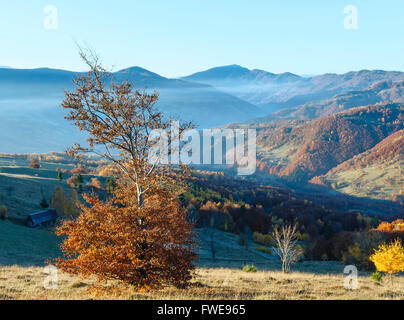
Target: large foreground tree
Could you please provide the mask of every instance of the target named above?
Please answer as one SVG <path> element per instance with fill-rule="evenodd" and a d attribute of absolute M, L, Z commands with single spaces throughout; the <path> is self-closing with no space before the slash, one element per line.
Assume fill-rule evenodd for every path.
<path fill-rule="evenodd" d="M 193 243 L 192 226 L 186 220 L 186 216 L 177 199 L 183 185 L 180 173 L 174 171 L 167 165 L 159 164 L 159 155 L 149 154 L 157 142 L 150 134 L 154 130 L 164 130 L 170 135 L 170 124 L 156 108 L 155 104 L 159 94 L 136 91 L 129 82 L 118 83 L 102 68 L 96 55 L 81 52 L 81 56 L 90 68 L 89 73 L 76 77 L 74 92 L 66 92 L 66 97 L 62 105 L 69 113 L 66 119 L 73 121 L 76 126 L 88 135 L 88 146 L 84 147 L 78 144 L 69 150 L 71 156 L 78 156 L 84 153 L 95 153 L 109 160 L 118 170 L 119 174 L 115 177 L 117 184 L 113 196 L 104 202 L 93 195 L 84 195 L 87 205 L 81 205 L 81 213 L 77 219 L 63 222 L 57 233 L 66 237 L 61 246 L 66 257 L 56 260 L 56 265 L 67 272 L 84 276 L 96 276 L 99 280 L 118 279 L 137 288 L 157 288 L 167 284 L 184 286 L 190 278 L 193 268 L 192 261 L 195 257 Z M 174 129 L 181 134 L 192 124 L 183 124 Z"/>
<path fill-rule="evenodd" d="M 133 186 L 128 185 L 117 188 L 115 197 L 103 202 L 94 196 L 85 195 L 84 197 L 89 206 L 81 205 L 82 212 L 77 219 L 65 222 L 58 230 L 58 234 L 67 236 L 62 245 L 66 258 L 57 259 L 57 265 L 67 272 L 87 277 L 95 275 L 100 280 L 107 280 L 116 279 L 132 285 L 135 289 L 151 289 L 166 285 L 185 286 L 191 277 L 193 250 L 192 233 L 184 211 L 166 189 L 155 190 L 155 194 L 148 197 L 143 207 L 138 207 Z"/>

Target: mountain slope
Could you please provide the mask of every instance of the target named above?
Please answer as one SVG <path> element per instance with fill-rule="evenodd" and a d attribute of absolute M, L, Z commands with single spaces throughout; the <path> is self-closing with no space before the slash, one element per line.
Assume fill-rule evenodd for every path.
<path fill-rule="evenodd" d="M 261 165 L 261 169 L 270 173 L 288 177 L 295 181 L 306 181 L 318 175 L 324 174 L 341 163 L 373 147 L 394 132 L 404 128 L 404 104 L 381 104 L 373 106 L 355 108 L 333 115 L 313 120 L 303 121 L 291 121 L 256 125 L 258 130 L 257 143 Z M 245 125 L 255 127 L 251 125 Z"/>
<path fill-rule="evenodd" d="M 400 130 L 392 134 L 370 149 L 342 163 L 322 176 L 314 177 L 310 182 L 330 186 L 337 191 L 357 196 L 362 196 L 394 199 L 395 196 L 404 194 L 404 130 Z"/>
<path fill-rule="evenodd" d="M 390 102 L 397 103 L 404 102 L 404 81 L 399 81 L 395 82 L 389 81 L 382 81 L 365 90 L 355 91 L 350 91 L 346 93 L 338 94 L 329 99 L 312 102 L 292 108 L 283 109 L 279 111 L 257 119 L 251 120 L 251 122 L 255 123 L 282 120 L 301 120 L 312 119 L 333 114 L 356 107 L 374 104 L 382 102 Z"/>

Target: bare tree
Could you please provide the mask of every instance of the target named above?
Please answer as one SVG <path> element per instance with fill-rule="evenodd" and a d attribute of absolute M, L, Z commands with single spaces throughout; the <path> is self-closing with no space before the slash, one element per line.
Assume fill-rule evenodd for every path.
<path fill-rule="evenodd" d="M 276 227 L 273 232 L 272 235 L 277 244 L 277 248 L 274 249 L 275 253 L 279 256 L 282 264 L 282 272 L 290 272 L 290 266 L 300 258 L 301 252 L 297 246 L 297 229 L 296 225 L 287 225 L 280 228 Z"/>
<path fill-rule="evenodd" d="M 169 180 L 168 175 L 173 172 L 166 166 L 158 165 L 160 158 L 150 153 L 159 142 L 152 139 L 151 133 L 155 130 L 165 130 L 170 137 L 173 130 L 178 130 L 180 137 L 186 129 L 195 127 L 192 123 L 181 123 L 178 128 L 172 130 L 170 120 L 166 119 L 155 106 L 158 99 L 158 93 L 134 90 L 132 85 L 127 81 L 120 83 L 115 82 L 111 74 L 102 67 L 98 55 L 90 50 L 80 52 L 81 57 L 91 70 L 86 75 L 79 75 L 74 79 L 75 91 L 71 92 L 65 92 L 66 96 L 62 104 L 63 108 L 69 110 L 69 114 L 65 118 L 72 121 L 81 131 L 85 131 L 89 137 L 87 141 L 90 146 L 86 147 L 76 144 L 69 151 L 71 156 L 77 156 L 84 153 L 95 153 L 111 162 L 120 170 L 121 174 L 130 184 L 134 184 L 139 207 L 143 207 L 146 194 L 165 180 Z M 156 159 L 150 164 L 150 158 Z"/>

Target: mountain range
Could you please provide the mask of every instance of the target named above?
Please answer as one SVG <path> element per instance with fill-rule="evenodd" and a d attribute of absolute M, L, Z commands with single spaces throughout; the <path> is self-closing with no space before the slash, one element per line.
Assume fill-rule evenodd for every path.
<path fill-rule="evenodd" d="M 275 122 L 279 120 L 307 120 L 330 115 L 355 107 L 384 102 L 402 102 L 402 91 L 404 87 L 404 73 L 395 71 L 365 70 L 341 74 L 327 74 L 309 77 L 304 77 L 287 72 L 278 74 L 256 69 L 250 70 L 237 65 L 214 68 L 177 79 L 170 79 L 139 67 L 132 67 L 111 73 L 117 81 L 129 80 L 137 89 L 157 90 L 160 94 L 158 106 L 164 114 L 175 119 L 192 120 L 202 128 L 227 125 L 229 123 L 249 121 L 252 125 Z M 0 128 L 0 137 L 2 141 L 2 152 L 35 152 L 62 151 L 74 142 L 84 138 L 70 123 L 63 119 L 65 112 L 60 106 L 65 90 L 73 90 L 72 79 L 76 76 L 76 72 L 46 68 L 34 69 L 22 69 L 0 68 L 0 114 L 2 121 Z"/>
<path fill-rule="evenodd" d="M 275 112 L 281 109 L 293 107 L 314 101 L 328 99 L 338 94 L 345 93 L 350 91 L 363 90 L 372 86 L 381 81 L 404 81 L 404 73 L 396 71 L 370 70 L 353 71 L 343 74 L 337 74 L 331 73 L 309 77 L 303 77 L 289 72 L 278 74 L 256 69 L 250 70 L 237 65 L 226 66 L 214 68 L 188 76 L 181 79 L 212 85 L 221 90 L 229 93 L 260 107 L 267 113 Z"/>
<path fill-rule="evenodd" d="M 381 81 L 376 83 L 370 87 L 363 90 L 350 91 L 336 95 L 328 99 L 311 102 L 291 108 L 286 108 L 257 119 L 253 119 L 251 122 L 255 123 L 282 120 L 297 120 L 314 119 L 318 117 L 334 114 L 351 108 L 385 102 L 404 102 L 404 81 L 400 81 L 394 82 L 390 80 L 386 81 Z"/>
<path fill-rule="evenodd" d="M 59 106 L 64 97 L 64 91 L 73 89 L 73 78 L 78 74 L 70 71 L 43 68 L 39 69 L 0 69 L 0 116 L 3 121 L 0 127 L 1 152 L 36 152 L 63 151 L 75 141 L 79 141 L 85 138 L 64 119 L 65 111 Z M 202 128 L 222 125 L 231 121 L 243 121 L 263 114 L 257 106 L 208 85 L 190 82 L 179 79 L 169 79 L 139 67 L 133 67 L 112 73 L 112 75 L 116 81 L 130 81 L 136 89 L 157 90 L 160 96 L 157 106 L 166 116 L 186 121 L 192 120 Z"/>
<path fill-rule="evenodd" d="M 198 120 L 199 125 L 206 126 L 218 125 L 228 122 L 229 117 L 235 120 L 243 120 L 250 115 L 260 114 L 260 110 L 255 106 L 235 97 L 220 91 L 208 85 L 194 83 L 177 79 L 169 79 L 139 67 L 133 67 L 112 73 L 113 78 L 117 81 L 129 81 L 138 89 L 158 90 L 160 94 L 160 108 L 165 114 L 186 120 Z M 73 79 L 78 73 L 61 70 L 42 68 L 29 70 L 19 69 L 0 69 L 0 100 L 17 99 L 31 99 L 35 98 L 46 99 L 62 99 L 64 95 L 64 90 L 73 90 Z M 216 117 L 205 117 L 210 113 L 215 113 Z"/>

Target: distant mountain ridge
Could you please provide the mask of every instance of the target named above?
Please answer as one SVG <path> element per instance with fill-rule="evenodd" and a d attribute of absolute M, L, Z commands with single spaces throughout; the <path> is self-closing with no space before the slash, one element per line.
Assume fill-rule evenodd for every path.
<path fill-rule="evenodd" d="M 76 72 L 64 70 L 47 68 L 29 69 L 0 69 L 0 84 L 3 85 L 6 83 L 15 85 L 26 84 L 33 85 L 46 84 L 63 85 L 67 89 L 73 86 L 72 80 L 77 75 L 84 75 L 86 72 Z M 114 78 L 118 81 L 123 81 L 127 80 L 133 83 L 135 87 L 156 89 L 159 88 L 179 88 L 183 87 L 188 88 L 206 88 L 210 86 L 197 83 L 193 83 L 175 79 L 169 79 L 139 67 L 132 67 L 111 73 Z"/>
<path fill-rule="evenodd" d="M 400 81 L 394 82 L 390 80 L 388 81 L 381 81 L 366 89 L 357 91 L 349 91 L 345 93 L 338 94 L 329 99 L 311 102 L 292 108 L 286 108 L 263 117 L 251 120 L 251 123 L 255 123 L 282 120 L 305 120 L 312 119 L 337 113 L 342 111 L 361 106 L 371 105 L 384 102 L 399 103 L 404 102 L 404 81 Z"/>
<path fill-rule="evenodd" d="M 258 69 L 250 70 L 235 64 L 233 65 L 217 67 L 204 71 L 180 78 L 185 80 L 190 81 L 198 82 L 215 85 L 215 83 L 220 86 L 221 83 L 232 82 L 236 80 L 247 83 L 251 82 L 251 81 L 264 83 L 271 82 L 280 82 L 295 81 L 303 78 L 299 76 L 288 72 L 277 74 Z"/>
<path fill-rule="evenodd" d="M 166 113 L 176 112 L 178 117 L 184 116 L 185 120 L 192 120 L 201 121 L 201 125 L 219 125 L 228 122 L 222 118 L 238 118 L 242 120 L 255 114 L 260 114 L 260 110 L 255 106 L 214 88 L 209 85 L 195 83 L 178 79 L 169 79 L 140 67 L 130 67 L 111 74 L 116 81 L 128 81 L 132 83 L 135 89 L 142 89 L 157 90 L 162 94 L 159 102 L 162 106 L 162 111 Z M 73 77 L 84 73 L 46 68 L 37 69 L 0 69 L 0 100 L 11 99 L 18 99 L 23 97 L 36 98 L 63 98 L 65 90 L 73 90 Z M 204 119 L 199 116 L 200 109 L 206 112 L 211 108 L 211 112 L 217 115 L 217 119 L 210 117 Z M 198 112 L 198 117 L 192 117 L 192 111 Z"/>
<path fill-rule="evenodd" d="M 404 81 L 404 73 L 396 71 L 370 70 L 353 71 L 342 74 L 335 74 L 331 73 L 309 77 L 304 77 L 289 73 L 276 74 L 256 69 L 250 70 L 237 65 L 219 67 L 200 72 L 181 78 L 185 80 L 209 84 L 249 102 L 259 106 L 268 113 L 276 111 L 281 109 L 295 107 L 310 102 L 328 99 L 338 94 L 342 94 L 351 91 L 363 90 L 381 81 Z"/>
<path fill-rule="evenodd" d="M 112 74 L 117 81 L 130 81 L 136 89 L 157 90 L 160 94 L 158 106 L 163 113 L 171 118 L 194 121 L 202 128 L 221 126 L 232 122 L 251 121 L 266 122 L 274 120 L 309 119 L 321 117 L 354 107 L 388 101 L 401 103 L 403 94 L 404 76 L 403 72 L 372 70 L 353 71 L 342 75 L 328 74 L 311 77 L 304 77 L 288 72 L 277 74 L 257 69 L 250 70 L 237 65 L 231 65 L 211 69 L 178 79 L 171 79 L 137 66 L 123 69 Z M 0 137 L 3 142 L 3 152 L 35 152 L 60 151 L 77 138 L 71 127 L 63 118 L 64 114 L 59 105 L 64 96 L 64 90 L 72 90 L 73 86 L 72 80 L 77 72 L 47 68 L 27 69 L 0 68 L 0 116 L 3 121 L 0 131 Z M 271 111 L 282 109 L 278 114 L 273 113 L 267 118 L 261 118 Z M 25 141 L 28 136 L 32 137 L 32 142 Z"/>
<path fill-rule="evenodd" d="M 73 89 L 73 78 L 79 73 L 70 71 L 45 68 L 37 69 L 0 69 L 0 117 L 2 121 L 0 128 L 1 152 L 36 152 L 63 151 L 68 146 L 79 139 L 83 139 L 71 125 L 68 121 L 64 120 L 65 111 L 60 106 L 65 90 L 69 91 Z M 135 89 L 155 90 L 159 91 L 159 100 L 156 106 L 168 117 L 185 121 L 192 121 L 202 128 L 207 128 L 221 125 L 235 121 L 243 121 L 263 114 L 259 108 L 243 100 L 208 85 L 190 82 L 179 79 L 169 79 L 139 67 L 133 67 L 111 73 L 116 81 L 128 81 L 132 83 Z"/>

